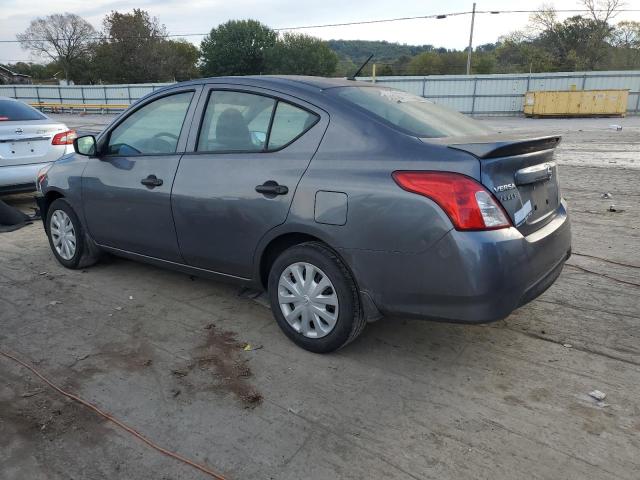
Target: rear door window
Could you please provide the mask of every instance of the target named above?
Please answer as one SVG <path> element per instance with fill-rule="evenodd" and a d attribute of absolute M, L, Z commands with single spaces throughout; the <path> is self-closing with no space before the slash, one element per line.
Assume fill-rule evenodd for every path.
<path fill-rule="evenodd" d="M 108 154 L 113 155 L 133 156 L 138 155 L 151 155 L 175 153 L 186 115 L 193 95 L 191 91 L 171 95 L 157 99 L 145 105 L 130 115 L 111 132 L 108 147 Z"/>
<path fill-rule="evenodd" d="M 303 109 L 284 102 L 278 102 L 269 137 L 268 150 L 275 150 L 283 147 L 292 142 L 303 134 L 313 126 L 320 118 L 316 115 Z"/>
<path fill-rule="evenodd" d="M 269 127 L 276 100 L 272 98 L 245 92 L 225 91 L 212 91 L 207 103 L 198 140 L 197 150 L 207 152 L 259 152 L 265 150 Z"/>
<path fill-rule="evenodd" d="M 19 101 L 5 100 L 0 100 L 0 121 L 22 121 L 41 120 L 46 118 L 45 116 L 35 109 Z"/>

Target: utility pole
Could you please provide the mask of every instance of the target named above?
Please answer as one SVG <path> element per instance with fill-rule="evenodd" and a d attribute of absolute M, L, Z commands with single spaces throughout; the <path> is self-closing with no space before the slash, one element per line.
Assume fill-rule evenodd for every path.
<path fill-rule="evenodd" d="M 467 75 L 470 75 L 471 71 L 471 59 L 473 40 L 473 33 L 475 16 L 476 8 L 476 4 L 474 1 L 473 5 L 471 21 L 470 34 L 467 59 L 466 72 Z"/>

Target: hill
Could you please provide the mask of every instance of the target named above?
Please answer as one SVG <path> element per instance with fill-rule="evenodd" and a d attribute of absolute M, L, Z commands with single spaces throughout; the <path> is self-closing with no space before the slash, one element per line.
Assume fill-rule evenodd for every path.
<path fill-rule="evenodd" d="M 327 42 L 330 48 L 338 54 L 340 60 L 350 60 L 356 63 L 362 63 L 369 55 L 373 54 L 376 61 L 394 61 L 404 56 L 412 57 L 426 51 L 434 51 L 433 45 L 423 45 L 419 46 L 395 43 L 384 41 L 346 40 L 329 40 Z"/>

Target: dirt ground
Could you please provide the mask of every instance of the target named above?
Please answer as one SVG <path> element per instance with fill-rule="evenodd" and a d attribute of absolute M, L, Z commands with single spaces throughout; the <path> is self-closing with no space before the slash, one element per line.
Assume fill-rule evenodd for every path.
<path fill-rule="evenodd" d="M 460 326 L 412 320 L 383 320 L 369 325 L 359 340 L 333 355 L 315 355 L 297 348 L 280 332 L 268 309 L 233 287 L 112 257 L 87 271 L 67 271 L 54 261 L 40 223 L 0 236 L 0 349 L 17 354 L 62 386 L 106 410 L 161 445 L 222 472 L 230 479 L 352 479 L 375 478 L 412 479 L 638 479 L 640 462 L 640 117 L 621 119 L 571 120 L 531 120 L 519 118 L 494 118 L 483 120 L 500 129 L 565 135 L 558 152 L 563 193 L 568 202 L 573 225 L 573 255 L 556 284 L 542 296 L 501 322 L 485 326 Z M 60 396 L 23 368 L 0 357 L 0 478 L 5 479 L 204 479 L 206 475 L 161 454 L 81 406 Z M 65 117 L 69 125 L 98 130 L 107 118 Z M 602 404 L 587 395 L 595 388 L 607 394 Z M 16 197 L 10 200 L 28 209 L 30 198 Z M 611 123 L 623 125 L 622 131 L 608 129 Z M 613 199 L 600 198 L 607 191 Z"/>

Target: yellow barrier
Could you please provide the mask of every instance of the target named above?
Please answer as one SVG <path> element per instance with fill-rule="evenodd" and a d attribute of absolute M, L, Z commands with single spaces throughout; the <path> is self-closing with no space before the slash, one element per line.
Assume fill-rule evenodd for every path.
<path fill-rule="evenodd" d="M 111 110 L 124 110 L 128 108 L 129 104 L 95 104 L 73 103 L 63 103 L 41 102 L 30 103 L 31 106 L 40 109 L 47 109 L 55 113 L 58 112 L 70 111 L 72 114 L 74 110 L 80 110 L 85 112 L 88 110 L 99 110 L 103 112 Z"/>
<path fill-rule="evenodd" d="M 586 90 L 582 91 L 532 91 L 525 93 L 524 114 L 528 116 L 542 117 L 547 116 L 625 116 L 627 107 L 628 90 Z"/>

